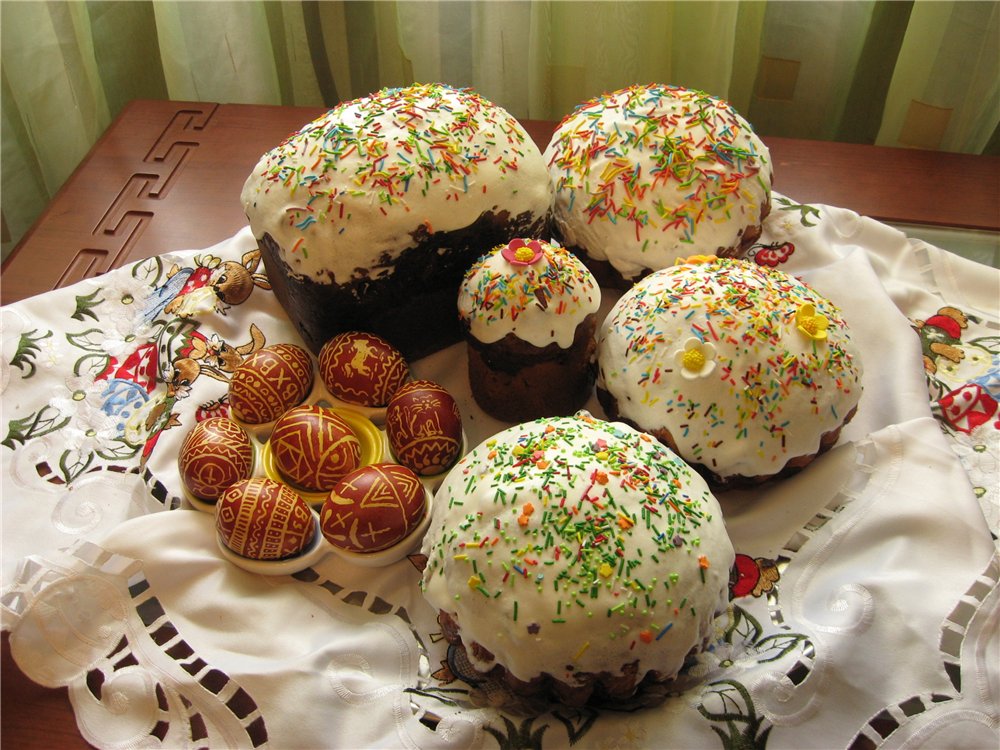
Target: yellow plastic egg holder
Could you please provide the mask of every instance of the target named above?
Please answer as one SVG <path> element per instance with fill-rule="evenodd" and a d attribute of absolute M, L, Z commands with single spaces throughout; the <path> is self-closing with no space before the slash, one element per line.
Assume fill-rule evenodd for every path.
<path fill-rule="evenodd" d="M 348 409 L 333 407 L 324 407 L 343 419 L 348 425 L 360 444 L 359 468 L 383 462 L 386 444 L 384 434 L 372 421 L 363 415 Z M 286 484 L 303 498 L 308 505 L 321 506 L 329 494 L 329 490 L 314 490 L 301 487 L 290 481 L 281 474 L 270 446 L 270 439 L 261 445 L 260 456 L 263 475 L 271 479 Z"/>
<path fill-rule="evenodd" d="M 315 490 L 300 487 L 283 476 L 277 466 L 270 445 L 270 435 L 277 420 L 273 420 L 267 430 L 248 431 L 253 452 L 252 466 L 248 478 L 266 478 L 283 483 L 299 495 L 309 505 L 315 508 L 322 505 L 330 491 Z M 317 404 L 332 412 L 345 421 L 361 445 L 358 468 L 384 462 L 387 450 L 387 440 L 383 431 L 364 415 L 350 409 Z M 183 489 L 185 497 L 192 506 L 205 512 L 215 513 L 217 503 L 195 497 L 185 486 Z M 229 417 L 246 430 L 247 426 L 239 420 Z"/>

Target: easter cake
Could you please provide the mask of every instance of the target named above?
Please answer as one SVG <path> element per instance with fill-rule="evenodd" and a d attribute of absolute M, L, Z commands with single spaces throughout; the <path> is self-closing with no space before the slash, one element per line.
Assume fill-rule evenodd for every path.
<path fill-rule="evenodd" d="M 605 287 L 626 288 L 648 272 L 673 264 L 674 260 L 697 252 L 726 256 L 742 256 L 759 237 L 770 209 L 772 170 L 768 148 L 729 103 L 700 91 L 670 85 L 654 84 L 631 86 L 585 101 L 559 123 L 543 155 L 554 191 L 553 234 L 585 260 Z"/>
<path fill-rule="evenodd" d="M 508 422 L 519 422 L 539 417 L 573 413 L 584 405 L 591 394 L 594 380 L 593 365 L 596 349 L 595 333 L 602 294 L 594 277 L 577 257 L 551 242 L 518 238 L 483 255 L 466 273 L 458 297 L 459 316 L 468 345 L 468 372 L 471 391 L 478 405 L 490 415 Z"/>
<path fill-rule="evenodd" d="M 542 708 L 553 703 L 575 706 L 621 702 L 676 676 L 690 654 L 705 646 L 715 615 L 728 605 L 728 581 L 735 554 L 717 501 L 699 475 L 658 441 L 623 424 L 605 422 L 580 411 L 576 416 L 544 418 L 510 427 L 477 446 L 458 462 L 439 489 L 422 552 L 427 557 L 420 584 L 425 597 L 437 611 L 444 636 L 478 672 L 474 682 L 490 680 L 505 685 L 518 700 Z"/>
<path fill-rule="evenodd" d="M 464 270 L 484 251 L 517 236 L 538 236 L 546 225 L 550 202 L 547 172 L 538 148 L 512 115 L 470 91 L 437 84 L 416 84 L 406 88 L 390 89 L 340 104 L 262 156 L 243 186 L 241 198 L 275 295 L 313 353 L 337 332 L 362 329 L 387 339 L 408 359 L 421 357 L 461 339 L 453 307 Z"/>
<path fill-rule="evenodd" d="M 854 416 L 862 391 L 862 366 L 859 351 L 841 311 L 822 295 L 783 271 L 736 259 L 698 257 L 647 276 L 619 299 L 601 326 L 598 336 L 597 395 L 609 419 L 620 419 L 654 435 L 705 475 L 714 487 L 749 485 L 799 470 L 835 443 L 844 424 Z"/>

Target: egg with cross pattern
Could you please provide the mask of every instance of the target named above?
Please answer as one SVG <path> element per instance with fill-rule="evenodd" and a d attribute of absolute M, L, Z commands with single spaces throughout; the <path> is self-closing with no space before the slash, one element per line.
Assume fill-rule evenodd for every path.
<path fill-rule="evenodd" d="M 426 512 L 426 493 L 423 485 L 413 471 L 399 464 L 383 463 L 365 466 L 343 477 L 334 487 L 324 502 L 320 516 L 320 531 L 331 545 L 350 552 L 371 553 L 389 548 L 406 538 L 419 524 Z"/>

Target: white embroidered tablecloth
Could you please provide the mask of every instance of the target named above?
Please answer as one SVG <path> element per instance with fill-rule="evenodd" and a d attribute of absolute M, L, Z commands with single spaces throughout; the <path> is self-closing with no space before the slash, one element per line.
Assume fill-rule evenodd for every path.
<path fill-rule="evenodd" d="M 267 343 L 300 341 L 271 295 L 249 229 L 214 247 L 153 258 L 85 282 L 2 308 L 2 623 L 19 667 L 41 685 L 67 686 L 82 735 L 100 747 L 439 747 L 756 748 L 999 747 L 1000 737 L 1000 563 L 997 552 L 1000 367 L 1000 274 L 840 208 L 802 205 L 778 195 L 753 259 L 797 275 L 840 306 L 865 355 L 864 395 L 838 446 L 797 476 L 757 489 L 719 495 L 744 576 L 730 611 L 717 619 L 717 643 L 683 674 L 672 695 L 638 710 L 563 709 L 530 718 L 490 708 L 489 695 L 457 679 L 433 612 L 418 593 L 418 572 L 405 560 L 384 568 L 357 568 L 331 555 L 293 576 L 262 576 L 244 571 L 219 557 L 211 515 L 189 508 L 183 500 L 175 461 L 182 438 L 196 421 L 224 411 L 228 376 L 244 354 Z M 483 415 L 469 396 L 463 344 L 411 364 L 414 375 L 441 382 L 458 400 L 470 445 L 505 426 Z"/>

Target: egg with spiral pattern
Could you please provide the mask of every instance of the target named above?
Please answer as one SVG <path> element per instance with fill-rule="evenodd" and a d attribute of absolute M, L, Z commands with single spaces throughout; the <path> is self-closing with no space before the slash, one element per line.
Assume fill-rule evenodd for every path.
<path fill-rule="evenodd" d="M 448 391 L 438 384 L 428 380 L 415 380 L 404 385 L 395 393 L 387 406 L 385 428 L 394 457 L 401 464 L 424 476 L 437 474 L 449 468 L 459 457 L 462 444 L 462 420 L 457 404 Z"/>
<path fill-rule="evenodd" d="M 314 516 L 303 499 L 285 484 L 266 478 L 251 478 L 232 485 L 220 496 L 216 512 L 216 528 L 222 542 L 237 555 L 256 560 L 279 560 L 301 553 L 312 541 L 316 532 Z"/>
<path fill-rule="evenodd" d="M 407 362 L 396 348 L 386 340 L 373 334 L 357 331 L 351 331 L 336 335 L 324 344 L 319 354 L 318 365 L 320 375 L 330 394 L 344 402 L 369 407 L 383 407 L 409 376 L 409 368 Z"/>
<path fill-rule="evenodd" d="M 280 476 L 301 489 L 309 491 L 328 491 L 346 474 L 359 467 L 361 460 L 361 443 L 348 423 L 333 410 L 315 405 L 301 405 L 288 410 L 276 421 L 268 445 Z"/>
<path fill-rule="evenodd" d="M 232 374 L 229 386 L 229 401 L 233 416 L 248 424 L 261 424 L 273 421 L 288 409 L 302 403 L 312 388 L 314 380 L 312 357 L 302 348 L 292 344 L 276 344 L 258 350 L 247 356 Z"/>
<path fill-rule="evenodd" d="M 215 502 L 227 487 L 239 481 L 251 477 L 254 465 L 254 449 L 249 436 L 241 426 L 227 417 L 212 417 L 200 422 L 186 435 L 179 452 L 178 467 L 183 486 L 195 497 L 208 502 Z"/>
<path fill-rule="evenodd" d="M 399 464 L 383 463 L 363 467 L 347 475 L 336 484 L 323 504 L 320 516 L 320 529 L 326 539 L 334 546 L 347 551 L 366 553 L 381 551 L 400 542 L 418 526 L 426 511 L 426 491 L 414 472 Z"/>

